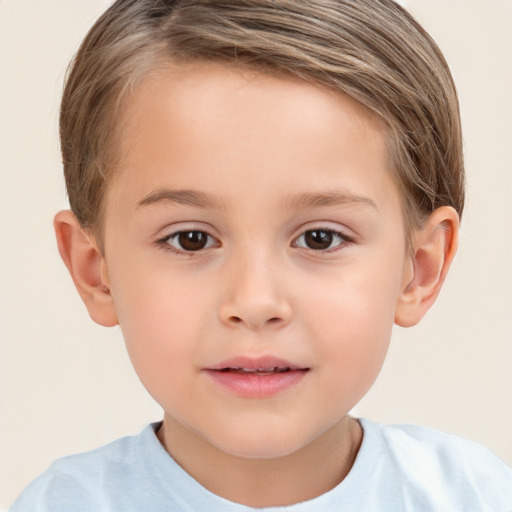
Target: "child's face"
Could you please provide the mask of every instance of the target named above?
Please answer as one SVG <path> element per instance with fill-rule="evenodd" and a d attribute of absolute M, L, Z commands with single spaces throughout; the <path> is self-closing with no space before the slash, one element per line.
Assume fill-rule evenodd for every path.
<path fill-rule="evenodd" d="M 300 450 L 340 423 L 371 386 L 384 361 L 400 293 L 407 284 L 405 237 L 399 192 L 387 164 L 386 148 L 381 123 L 352 100 L 296 80 L 238 71 L 218 65 L 195 64 L 162 73 L 143 84 L 129 108 L 124 136 L 124 162 L 106 197 L 104 278 L 109 286 L 130 356 L 143 384 L 166 411 L 164 425 L 175 426 L 228 453 L 250 457 L 274 457 Z"/>

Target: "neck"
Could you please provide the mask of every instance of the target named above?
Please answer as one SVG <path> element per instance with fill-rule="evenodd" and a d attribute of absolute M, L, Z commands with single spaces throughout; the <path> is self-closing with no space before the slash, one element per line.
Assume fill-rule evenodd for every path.
<path fill-rule="evenodd" d="M 249 458 L 239 457 L 222 451 L 166 416 L 163 424 L 157 434 L 161 443 L 181 467 L 205 488 L 217 495 L 234 502 L 257 508 L 275 506 L 284 506 L 312 499 L 332 489 L 346 477 L 353 465 L 362 440 L 362 428 L 356 420 L 347 416 L 318 438 L 291 454 L 276 458 Z"/>

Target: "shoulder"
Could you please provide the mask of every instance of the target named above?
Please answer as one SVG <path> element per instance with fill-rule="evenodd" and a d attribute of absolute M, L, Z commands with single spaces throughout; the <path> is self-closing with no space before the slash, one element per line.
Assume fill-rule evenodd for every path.
<path fill-rule="evenodd" d="M 505 478 L 511 478 L 512 470 L 490 450 L 475 442 L 456 435 L 445 433 L 434 429 L 412 425 L 391 425 L 387 426 L 380 426 L 381 433 L 387 445 L 394 448 L 397 456 L 401 455 L 404 461 L 419 459 L 429 467 L 442 467 L 444 471 L 454 470 L 478 473 L 483 470 Z"/>
<path fill-rule="evenodd" d="M 363 426 L 374 431 L 374 439 L 379 439 L 382 447 L 391 463 L 401 475 L 402 481 L 429 492 L 443 493 L 453 501 L 458 500 L 462 510 L 487 510 L 491 511 L 512 510 L 512 470 L 498 457 L 493 452 L 479 444 L 455 435 L 445 433 L 429 428 L 410 425 L 394 425 L 384 426 L 363 420 Z"/>
<path fill-rule="evenodd" d="M 122 438 L 94 450 L 61 458 L 55 461 L 47 471 L 33 481 L 23 492 L 8 511 L 13 512 L 21 512 L 25 511 L 36 512 L 50 511 L 57 512 L 100 510 L 104 495 L 111 492 L 110 488 L 115 487 L 121 478 L 125 482 L 135 482 L 139 479 L 137 468 L 137 451 L 142 439 L 151 432 L 153 427 L 149 425 L 139 435 Z"/>

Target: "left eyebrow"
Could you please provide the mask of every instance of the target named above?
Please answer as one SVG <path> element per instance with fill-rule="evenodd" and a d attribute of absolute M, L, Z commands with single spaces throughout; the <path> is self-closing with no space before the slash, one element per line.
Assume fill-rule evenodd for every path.
<path fill-rule="evenodd" d="M 137 208 L 162 203 L 167 203 L 192 206 L 202 208 L 207 208 L 224 209 L 224 204 L 213 196 L 202 192 L 191 190 L 173 190 L 164 188 L 155 190 L 146 195 L 144 198 L 137 203 Z"/>
<path fill-rule="evenodd" d="M 299 209 L 304 209 L 314 207 L 351 204 L 365 204 L 370 206 L 378 212 L 379 210 L 376 203 L 370 197 L 355 195 L 350 193 L 333 191 L 335 192 L 317 193 L 306 193 L 291 197 L 289 203 L 292 208 Z"/>

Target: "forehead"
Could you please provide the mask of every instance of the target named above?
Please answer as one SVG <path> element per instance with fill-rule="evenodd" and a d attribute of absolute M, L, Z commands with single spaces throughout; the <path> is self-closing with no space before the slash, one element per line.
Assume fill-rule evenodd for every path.
<path fill-rule="evenodd" d="M 380 178 L 391 179 L 392 173 L 388 172 L 385 123 L 376 115 L 346 95 L 287 76 L 274 76 L 242 68 L 206 62 L 170 65 L 144 80 L 135 91 L 126 108 L 121 136 L 121 164 L 111 189 L 130 188 L 131 195 L 149 194 L 159 187 L 188 188 L 195 185 L 222 193 L 236 192 L 240 197 L 257 189 L 266 194 L 285 188 L 303 193 L 314 188 L 339 188 L 340 171 L 352 177 L 348 187 L 359 186 L 358 192 L 371 194 L 378 188 Z M 379 167 L 383 172 L 377 177 L 360 171 L 362 167 L 366 168 Z"/>
<path fill-rule="evenodd" d="M 125 140 L 140 134 L 140 120 L 149 116 L 156 121 L 155 109 L 161 113 L 161 118 L 173 116 L 175 122 L 191 116 L 204 121 L 219 123 L 227 121 L 242 122 L 246 119 L 255 123 L 286 115 L 284 120 L 291 119 L 313 127 L 331 122 L 339 124 L 339 114 L 343 109 L 343 117 L 351 122 L 351 128 L 357 128 L 361 131 L 386 132 L 386 123 L 368 108 L 339 91 L 307 81 L 283 72 L 269 74 L 242 66 L 205 61 L 194 61 L 176 62 L 170 61 L 143 79 L 126 105 L 125 116 Z"/>

